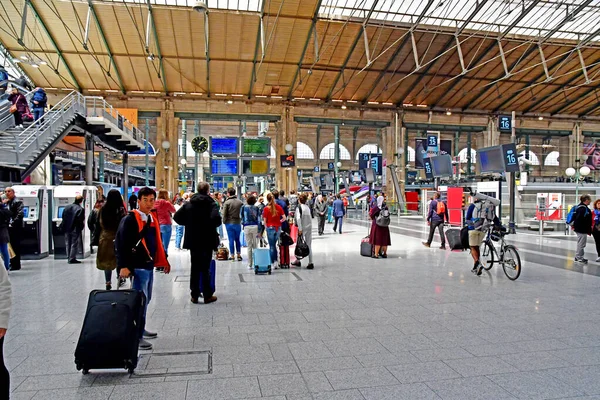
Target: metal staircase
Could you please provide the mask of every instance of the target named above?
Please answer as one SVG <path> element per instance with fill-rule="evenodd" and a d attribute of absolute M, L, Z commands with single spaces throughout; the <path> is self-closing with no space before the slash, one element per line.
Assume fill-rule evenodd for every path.
<path fill-rule="evenodd" d="M 77 131 L 80 136 L 88 132 L 95 134 L 98 130 L 87 124 L 87 117 L 102 117 L 104 121 L 110 122 L 121 131 L 126 140 L 121 137 L 117 140 L 128 150 L 142 148 L 142 135 L 134 128 L 126 127 L 122 116 L 101 98 L 84 96 L 74 90 L 61 100 L 46 113 L 43 118 L 22 129 L 15 128 L 14 125 L 0 132 L 0 182 L 11 183 L 20 182 L 32 172 L 39 164 L 62 140 L 66 136 L 73 131 Z M 101 133 L 108 131 L 102 127 Z"/>

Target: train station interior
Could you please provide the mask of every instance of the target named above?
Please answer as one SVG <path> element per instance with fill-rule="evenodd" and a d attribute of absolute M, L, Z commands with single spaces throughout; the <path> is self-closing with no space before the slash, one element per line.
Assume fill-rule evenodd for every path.
<path fill-rule="evenodd" d="M 0 358 L 0 399 L 269 399 L 273 400 L 484 399 L 600 399 L 600 202 L 600 32 L 600 2 L 591 0 L 0 0 L 0 251 L 8 274 L 0 274 Z M 190 227 L 172 222 L 172 233 L 159 232 L 171 270 L 153 269 L 152 298 L 147 307 L 143 337 L 135 348 L 136 367 L 86 368 L 75 356 L 86 333 L 92 290 L 134 291 L 127 281 L 123 288 L 113 273 L 111 289 L 97 263 L 101 253 L 88 226 L 110 192 L 119 191 L 130 216 L 138 215 L 135 195 L 148 186 L 178 208 L 201 193 L 206 182 L 222 216 L 228 189 L 246 205 L 264 205 L 275 190 L 287 208 L 292 247 L 282 246 L 264 275 L 248 248 L 268 249 L 267 231 L 254 243 L 245 236 L 237 251 L 229 222 L 221 226 L 213 271 L 215 302 L 190 301 L 194 247 L 184 249 Z M 80 197 L 85 226 L 77 235 L 77 251 L 71 255 L 72 238 L 64 232 L 63 214 Z M 298 253 L 304 216 L 296 216 L 305 195 L 311 214 L 310 264 Z M 480 203 L 494 216 L 477 237 Z M 322 199 L 326 203 L 323 230 L 315 206 Z M 379 250 L 382 228 L 392 244 Z M 282 247 L 288 248 L 292 262 L 284 262 Z M 103 330 L 117 331 L 107 316 Z"/>

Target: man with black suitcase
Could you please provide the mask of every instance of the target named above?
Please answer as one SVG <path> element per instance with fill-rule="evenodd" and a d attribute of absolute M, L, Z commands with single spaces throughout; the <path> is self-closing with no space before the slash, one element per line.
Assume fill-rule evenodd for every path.
<path fill-rule="evenodd" d="M 157 333 L 146 330 L 146 313 L 149 302 L 151 301 L 155 267 L 164 267 L 164 273 L 170 273 L 170 268 L 161 239 L 158 217 L 154 208 L 156 193 L 152 188 L 144 187 L 138 191 L 138 209 L 132 211 L 122 219 L 115 240 L 115 245 L 117 260 L 117 268 L 120 268 L 120 278 L 126 278 L 133 276 L 133 289 L 141 291 L 145 294 L 146 298 L 139 334 L 140 339 L 139 346 L 140 350 L 151 350 L 153 345 L 146 340 L 157 337 Z"/>

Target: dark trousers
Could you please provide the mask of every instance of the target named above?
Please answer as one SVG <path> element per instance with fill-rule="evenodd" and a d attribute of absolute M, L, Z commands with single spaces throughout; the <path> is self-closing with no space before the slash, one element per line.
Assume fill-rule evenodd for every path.
<path fill-rule="evenodd" d="M 15 255 L 10 261 L 11 270 L 17 270 L 21 269 L 21 248 L 22 232 L 22 228 L 9 227 L 9 233 L 10 243 Z"/>
<path fill-rule="evenodd" d="M 338 224 L 339 222 L 339 233 L 342 233 L 343 218 L 345 217 L 341 216 L 343 217 L 337 217 L 336 215 L 335 219 L 334 228 L 333 227 L 334 232 L 337 231 Z"/>
<path fill-rule="evenodd" d="M 79 245 L 80 232 L 76 230 L 76 231 L 65 233 L 66 251 L 68 262 L 75 261 L 77 256 Z"/>
<path fill-rule="evenodd" d="M 23 123 L 22 115 L 21 112 L 17 111 L 16 110 L 13 114 L 14 119 L 15 123 L 15 125 L 22 125 Z"/>
<path fill-rule="evenodd" d="M 429 245 L 432 242 L 435 230 L 437 228 L 439 229 L 439 233 L 441 240 L 441 246 L 445 246 L 444 226 L 444 222 L 442 221 L 431 221 L 430 225 L 430 229 L 429 236 L 427 242 Z"/>
<path fill-rule="evenodd" d="M 595 228 L 592 232 L 592 236 L 594 237 L 595 244 L 598 257 L 600 257 L 600 231 L 597 231 Z"/>
<path fill-rule="evenodd" d="M 326 215 L 317 215 L 318 219 L 318 231 L 319 235 L 322 235 L 324 232 L 325 225 L 326 219 Z"/>
<path fill-rule="evenodd" d="M 4 336 L 0 340 L 0 399 L 9 399 L 10 389 L 10 378 L 8 370 L 5 365 L 4 360 L 3 350 L 4 340 Z"/>
<path fill-rule="evenodd" d="M 204 299 L 210 298 L 214 293 L 210 284 L 211 280 L 210 273 L 210 265 L 212 258 L 212 250 L 204 249 L 190 249 L 191 263 L 190 290 L 192 298 L 197 299 L 202 292 Z M 200 289 L 200 277 L 202 276 L 203 287 Z"/>

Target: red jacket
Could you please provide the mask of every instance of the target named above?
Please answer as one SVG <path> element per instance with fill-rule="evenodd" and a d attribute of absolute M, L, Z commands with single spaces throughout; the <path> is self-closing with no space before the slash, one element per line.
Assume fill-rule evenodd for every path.
<path fill-rule="evenodd" d="M 158 217 L 158 221 L 160 225 L 171 225 L 172 221 L 171 217 L 176 211 L 173 205 L 170 201 L 162 199 L 158 199 L 155 203 L 155 207 Z"/>

